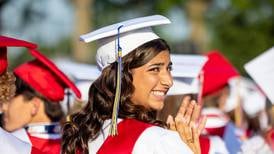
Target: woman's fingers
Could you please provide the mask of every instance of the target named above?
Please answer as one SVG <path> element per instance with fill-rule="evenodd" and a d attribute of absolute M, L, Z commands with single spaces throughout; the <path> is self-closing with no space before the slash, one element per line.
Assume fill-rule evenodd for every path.
<path fill-rule="evenodd" d="M 191 117 L 192 120 L 194 124 L 188 124 L 186 119 L 190 112 L 191 111 L 186 111 L 186 115 L 183 115 L 179 113 L 177 115 L 175 118 L 175 124 L 176 130 L 179 134 L 181 138 L 190 148 L 195 154 L 200 154 L 201 152 L 199 138 L 199 136 L 201 132 L 204 127 L 206 122 L 206 118 L 204 117 L 200 120 L 198 124 L 194 123 L 195 119 L 198 119 L 195 117 Z M 198 105 L 198 108 L 197 108 L 194 103 L 193 107 L 198 109 L 193 109 L 196 111 L 193 111 L 192 116 L 196 116 L 199 115 L 195 112 L 198 112 L 200 110 Z M 169 123 L 171 123 L 170 121 Z"/>
<path fill-rule="evenodd" d="M 188 126 L 187 126 L 183 115 L 179 113 L 175 118 L 175 121 L 176 129 L 182 139 L 183 140 L 185 141 L 183 142 L 187 142 L 187 138 L 189 135 L 187 132 Z"/>
<path fill-rule="evenodd" d="M 195 147 L 193 149 L 195 150 L 193 150 L 195 154 L 200 154 L 201 152 L 200 144 L 199 140 L 199 136 L 200 136 L 198 132 L 198 129 L 194 127 L 192 127 L 193 137 L 194 141 L 193 145 L 194 144 L 193 146 Z"/>
<path fill-rule="evenodd" d="M 192 140 L 193 140 L 191 127 L 187 124 L 187 122 L 185 118 L 182 114 L 179 113 L 176 117 L 175 120 L 176 129 L 178 133 L 179 133 L 181 137 L 186 143 L 191 141 Z"/>
<path fill-rule="evenodd" d="M 197 130 L 198 135 L 200 135 L 206 124 L 207 119 L 206 116 L 204 116 L 201 118 L 201 122 L 200 120 Z"/>
<path fill-rule="evenodd" d="M 191 98 L 189 96 L 185 96 L 187 97 L 184 97 L 180 106 L 179 110 L 177 114 L 179 114 L 179 113 L 183 115 L 185 115 L 186 110 L 190 102 Z"/>
<path fill-rule="evenodd" d="M 194 101 L 195 104 L 193 112 L 191 117 L 190 124 L 192 126 L 194 126 L 199 118 L 201 109 L 201 106 L 196 103 L 196 101 Z"/>
<path fill-rule="evenodd" d="M 201 106 L 197 104 L 194 100 L 191 101 L 190 97 L 185 97 L 175 118 L 175 121 L 173 121 L 173 117 L 172 119 L 171 117 L 168 123 L 170 127 L 171 128 L 177 130 L 177 131 L 180 135 L 181 139 L 192 149 L 194 153 L 199 154 L 200 154 L 200 146 L 199 137 L 206 124 L 206 117 L 202 117 L 200 121 L 197 124 L 198 118 L 199 120 L 200 114 Z"/>
<path fill-rule="evenodd" d="M 186 112 L 184 116 L 185 121 L 188 126 L 190 124 L 190 120 L 192 117 L 195 105 L 195 101 L 191 101 L 189 105 L 187 107 Z"/>
<path fill-rule="evenodd" d="M 176 131 L 176 126 L 173 118 L 170 114 L 167 119 L 167 122 L 166 122 L 170 130 Z"/>
<path fill-rule="evenodd" d="M 183 119 L 186 117 L 182 116 L 184 115 L 178 114 L 175 119 L 176 128 L 181 138 L 192 150 L 195 154 L 199 154 L 200 149 L 199 148 L 200 144 L 199 143 L 199 138 L 198 129 L 197 125 L 193 125 L 193 126 L 188 125 L 186 120 Z"/>

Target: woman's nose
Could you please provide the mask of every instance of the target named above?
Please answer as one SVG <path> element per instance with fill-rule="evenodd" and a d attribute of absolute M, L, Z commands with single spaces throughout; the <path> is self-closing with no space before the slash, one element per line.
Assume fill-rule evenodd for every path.
<path fill-rule="evenodd" d="M 167 72 L 163 74 L 161 80 L 161 84 L 162 84 L 168 87 L 169 89 L 173 84 L 173 77 L 172 77 L 170 72 L 168 70 Z"/>

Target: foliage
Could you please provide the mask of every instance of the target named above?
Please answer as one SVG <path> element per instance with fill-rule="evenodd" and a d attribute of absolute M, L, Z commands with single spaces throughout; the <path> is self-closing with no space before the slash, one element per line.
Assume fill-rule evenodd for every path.
<path fill-rule="evenodd" d="M 208 24 L 211 29 L 212 35 L 212 39 L 211 48 L 216 48 L 222 51 L 236 66 L 242 72 L 244 72 L 243 65 L 266 50 L 274 45 L 274 4 L 274 0 L 262 0 L 258 1 L 244 0 L 231 0 L 229 5 L 225 8 L 221 9 L 217 9 L 212 6 L 212 10 L 208 12 L 207 17 Z"/>
<path fill-rule="evenodd" d="M 274 0 L 261 0 L 257 1 L 251 0 L 203 0 L 209 4 L 208 12 L 205 15 L 205 19 L 210 36 L 209 47 L 211 49 L 218 49 L 224 53 L 233 64 L 242 72 L 244 72 L 243 65 L 261 53 L 274 45 Z M 90 7 L 93 18 L 92 22 L 94 29 L 103 26 L 120 21 L 125 19 L 149 15 L 156 14 L 161 14 L 166 15 L 174 8 L 179 8 L 186 11 L 185 7 L 187 0 L 151 0 L 147 1 L 143 0 L 94 0 L 94 3 Z M 53 47 L 50 47 L 40 44 L 40 48 L 42 52 L 51 57 L 58 55 L 62 57 L 62 54 L 71 54 L 71 41 L 69 37 Z M 194 51 L 198 48 L 190 41 L 186 41 L 171 46 L 177 51 Z M 8 0 L 0 0 L 0 4 L 4 4 Z M 61 52 L 66 51 L 65 53 L 60 54 Z"/>

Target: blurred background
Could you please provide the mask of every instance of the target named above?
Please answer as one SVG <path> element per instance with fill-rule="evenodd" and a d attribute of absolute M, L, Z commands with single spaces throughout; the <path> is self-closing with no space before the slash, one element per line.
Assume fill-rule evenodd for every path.
<path fill-rule="evenodd" d="M 37 43 L 41 52 L 53 59 L 66 58 L 81 62 L 93 64 L 95 63 L 96 42 L 86 44 L 79 41 L 79 36 L 103 26 L 132 18 L 157 14 L 161 14 L 171 19 L 172 23 L 171 25 L 156 27 L 154 30 L 170 44 L 173 53 L 201 54 L 214 49 L 218 49 L 240 70 L 243 75 L 246 75 L 242 66 L 247 62 L 274 45 L 274 0 L 261 0 L 257 1 L 251 0 L 146 0 L 148 1 L 140 0 L 0 0 L 0 34 L 30 41 Z M 28 58 L 28 53 L 19 51 L 24 49 L 18 49 L 10 52 L 9 56 L 12 67 Z"/>

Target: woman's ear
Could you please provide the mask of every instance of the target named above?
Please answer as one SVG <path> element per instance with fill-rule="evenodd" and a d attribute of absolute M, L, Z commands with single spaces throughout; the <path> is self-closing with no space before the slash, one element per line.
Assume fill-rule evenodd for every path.
<path fill-rule="evenodd" d="M 41 103 L 41 99 L 40 99 L 36 97 L 34 97 L 31 101 L 33 107 L 32 108 L 31 112 L 32 116 L 36 115 L 39 110 L 39 108 Z"/>

